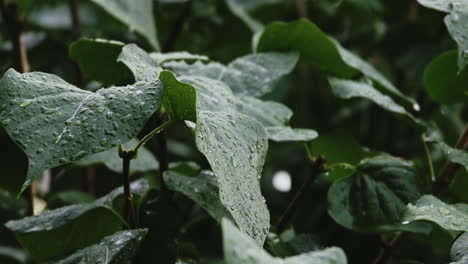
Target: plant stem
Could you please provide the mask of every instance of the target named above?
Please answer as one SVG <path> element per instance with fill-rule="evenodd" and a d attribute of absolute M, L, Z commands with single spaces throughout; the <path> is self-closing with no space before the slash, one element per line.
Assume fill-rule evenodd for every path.
<path fill-rule="evenodd" d="M 134 151 L 138 151 L 140 147 L 141 147 L 154 136 L 157 134 L 161 133 L 163 130 L 174 122 L 173 120 L 168 120 L 163 123 L 149 133 L 143 137 L 134 149 Z"/>
<path fill-rule="evenodd" d="M 71 30 L 73 38 L 74 39 L 78 38 L 80 32 L 80 28 L 81 22 L 79 10 L 80 2 L 79 0 L 71 0 L 69 1 L 71 16 L 71 22 L 72 20 L 71 26 Z"/>
<path fill-rule="evenodd" d="M 325 171 L 326 162 L 323 157 L 319 156 L 318 158 L 310 160 L 310 172 L 307 176 L 300 188 L 296 193 L 293 199 L 289 204 L 285 211 L 283 213 L 278 222 L 276 226 L 278 232 L 281 232 L 286 226 L 289 222 L 292 217 L 295 213 L 299 205 L 305 197 L 305 194 L 310 186 L 317 178 L 320 174 Z"/>
<path fill-rule="evenodd" d="M 297 15 L 301 18 L 307 18 L 308 16 L 308 12 L 307 7 L 306 0 L 294 0 L 294 2 L 296 10 Z"/>
<path fill-rule="evenodd" d="M 191 10 L 192 4 L 192 0 L 189 0 L 184 3 L 180 13 L 175 22 L 171 30 L 167 40 L 163 48 L 164 53 L 165 52 L 169 52 L 174 50 L 178 38 L 182 32 L 186 21 L 189 16 Z"/>
<path fill-rule="evenodd" d="M 426 179 L 428 183 L 432 183 L 435 179 L 435 174 L 433 164 L 432 157 L 427 144 L 425 140 L 423 135 L 421 135 L 421 138 L 423 145 L 425 153 L 429 168 L 430 174 L 430 178 L 428 179 Z"/>
<path fill-rule="evenodd" d="M 409 234 L 405 232 L 401 232 L 396 236 L 392 240 L 386 247 L 380 250 L 379 254 L 374 260 L 371 264 L 382 264 L 387 262 L 387 261 L 391 256 L 394 250 L 400 243 L 400 242 Z"/>
<path fill-rule="evenodd" d="M 131 178 L 130 171 L 130 165 L 131 161 L 135 156 L 135 152 L 132 150 L 125 150 L 119 149 L 119 155 L 122 159 L 123 163 L 123 181 L 124 193 L 126 198 L 125 203 L 125 214 L 128 224 L 132 229 L 136 227 L 136 216 L 135 209 L 133 203 L 133 196 L 131 192 L 130 185 Z"/>

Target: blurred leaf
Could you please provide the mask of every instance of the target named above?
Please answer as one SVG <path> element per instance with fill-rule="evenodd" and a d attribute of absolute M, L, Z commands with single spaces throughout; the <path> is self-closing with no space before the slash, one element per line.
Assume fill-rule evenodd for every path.
<path fill-rule="evenodd" d="M 278 142 L 301 141 L 310 141 L 318 137 L 318 136 L 317 132 L 311 129 L 293 129 L 289 127 L 266 127 L 266 131 L 268 135 L 269 139 Z"/>
<path fill-rule="evenodd" d="M 283 259 L 274 257 L 270 255 L 260 247 L 250 238 L 240 231 L 227 219 L 223 219 L 222 224 L 223 235 L 224 255 L 226 264 L 250 263 L 263 264 L 304 264 L 308 263 L 325 264 L 346 264 L 347 260 L 344 252 L 342 249 L 335 247 L 328 248 L 323 250 L 310 252 Z"/>
<path fill-rule="evenodd" d="M 414 164 L 411 162 L 388 156 L 378 156 L 361 161 L 357 167 L 355 173 L 351 176 L 333 183 L 328 192 L 329 214 L 335 221 L 346 228 L 358 231 L 371 232 L 405 231 L 426 233 L 430 232 L 430 228 L 425 225 L 405 225 L 401 224 L 401 218 L 405 210 L 407 203 L 416 201 L 421 195 Z"/>
<path fill-rule="evenodd" d="M 468 89 L 465 85 L 468 80 L 468 70 L 463 70 L 459 73 L 456 64 L 456 58 L 457 56 L 456 51 L 452 50 L 444 53 L 432 61 L 425 69 L 423 79 L 424 84 L 431 99 L 442 104 L 450 104 L 468 101 L 468 94 L 467 96 Z"/>
<path fill-rule="evenodd" d="M 152 59 L 158 64 L 160 65 L 164 63 L 164 62 L 175 61 L 181 61 L 179 60 L 188 61 L 209 61 L 209 57 L 202 55 L 192 54 L 185 51 L 181 51 L 179 52 L 170 52 L 164 53 L 154 52 L 149 54 Z"/>
<path fill-rule="evenodd" d="M 27 260 L 27 256 L 25 252 L 23 250 L 15 248 L 0 246 L 0 262 L 3 264 L 25 264 Z"/>
<path fill-rule="evenodd" d="M 25 216 L 27 209 L 27 202 L 22 198 L 18 198 L 14 195 L 6 190 L 0 189 L 0 221 L 4 221 Z"/>
<path fill-rule="evenodd" d="M 123 264 L 130 263 L 138 249 L 141 242 L 147 233 L 148 229 L 136 229 L 134 230 L 129 230 L 118 232 L 110 236 L 105 237 L 100 243 L 84 248 L 61 260 L 50 262 L 50 264 L 71 264 L 94 263 L 102 263 Z"/>
<path fill-rule="evenodd" d="M 164 180 L 168 188 L 171 190 L 179 192 L 185 195 L 207 211 L 214 219 L 220 223 L 223 217 L 231 218 L 229 213 L 219 200 L 219 191 L 215 177 L 211 171 L 201 171 L 199 175 L 194 177 L 186 176 L 180 173 L 171 170 L 164 172 Z"/>
<path fill-rule="evenodd" d="M 71 164 L 71 167 L 87 167 L 92 165 L 101 164 L 105 165 L 109 169 L 117 173 L 122 173 L 123 169 L 123 165 L 122 160 L 119 156 L 118 151 L 118 147 L 114 147 L 114 148 L 98 153 L 87 156 Z M 138 152 L 138 154 L 135 159 L 132 160 L 130 170 L 131 174 L 140 173 L 151 171 L 159 170 L 159 162 L 149 150 L 145 147 L 141 147 Z M 137 145 L 139 141 L 137 139 L 133 139 L 123 145 L 123 147 L 127 149 L 131 149 Z"/>
<path fill-rule="evenodd" d="M 146 38 L 151 45 L 156 51 L 160 51 L 155 23 L 155 20 L 153 14 L 153 0 L 136 0 L 132 1 L 120 0 L 91 0 L 100 6 L 115 18 L 128 26 L 131 31 L 136 31 Z"/>
<path fill-rule="evenodd" d="M 445 229 L 451 231 L 464 231 L 468 230 L 468 204 L 462 204 L 448 205 L 431 195 L 424 195 L 416 201 L 415 205 L 409 203 L 403 217 L 403 223 L 409 223 L 415 221 L 423 220 L 433 222 Z"/>
<path fill-rule="evenodd" d="M 133 78 L 129 70 L 123 65 L 117 61 L 117 58 L 124 46 L 124 43 L 110 40 L 82 38 L 79 40 L 72 43 L 69 47 L 69 57 L 78 64 L 82 73 L 89 79 L 98 81 L 105 85 L 123 85 L 133 83 Z"/>
<path fill-rule="evenodd" d="M 354 77 L 360 72 L 376 83 L 378 87 L 393 95 L 398 97 L 408 103 L 418 111 L 419 106 L 414 99 L 408 97 L 403 94 L 389 81 L 371 65 L 349 51 L 345 49 L 336 41 L 325 34 L 313 23 L 306 19 L 300 19 L 291 23 L 275 22 L 267 26 L 261 36 L 257 48 L 258 51 L 298 51 L 302 57 L 326 72 L 329 72 L 339 77 L 343 77 L 347 78 Z"/>
<path fill-rule="evenodd" d="M 465 233 L 461 234 L 453 244 L 451 250 L 451 260 L 455 262 L 455 264 L 463 264 L 468 262 L 468 232 L 463 232 Z"/>
<path fill-rule="evenodd" d="M 144 125 L 146 121 L 159 107 L 162 102 L 163 88 L 161 82 L 147 83 L 139 83 L 130 86 L 101 89 L 94 93 L 76 88 L 54 75 L 37 72 L 20 74 L 11 68 L 3 77 L 0 83 L 1 92 L 0 97 L 0 117 L 3 126 L 8 133 L 27 155 L 29 159 L 29 167 L 27 176 L 22 189 L 23 190 L 46 169 L 55 167 L 84 157 L 92 153 L 100 152 L 126 142 L 136 135 Z"/>
<path fill-rule="evenodd" d="M 117 59 L 117 62 L 120 62 L 127 66 L 133 74 L 136 81 L 153 82 L 159 78 L 159 75 L 162 70 L 161 66 L 143 50 L 134 44 L 128 44 L 123 47 L 122 50 Z"/>
<path fill-rule="evenodd" d="M 49 199 L 47 199 L 47 205 L 48 209 L 53 209 L 65 206 L 76 204 L 89 203 L 93 201 L 94 197 L 90 194 L 78 191 L 62 191 L 64 192 L 53 193 Z"/>

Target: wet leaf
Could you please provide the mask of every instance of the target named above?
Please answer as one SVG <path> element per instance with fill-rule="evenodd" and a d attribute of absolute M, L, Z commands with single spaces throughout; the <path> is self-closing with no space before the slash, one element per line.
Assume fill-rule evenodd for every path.
<path fill-rule="evenodd" d="M 157 34 L 153 12 L 153 0 L 137 0 L 133 1 L 119 0 L 91 0 L 95 3 L 103 8 L 107 12 L 115 18 L 128 26 L 131 31 L 135 31 L 144 36 L 155 50 L 159 52 L 160 48 L 158 41 Z"/>
<path fill-rule="evenodd" d="M 432 222 L 437 224 L 443 228 L 450 231 L 468 231 L 468 204 L 460 204 L 450 205 L 443 202 L 431 195 L 424 195 L 416 201 L 414 205 L 410 203 L 407 207 L 402 220 L 405 223 L 409 223 L 422 220 Z"/>
<path fill-rule="evenodd" d="M 27 155 L 29 160 L 28 173 L 22 191 L 46 169 L 54 167 L 78 160 L 88 155 L 106 150 L 128 141 L 135 136 L 144 125 L 146 121 L 161 105 L 164 90 L 161 82 L 146 83 L 140 82 L 130 86 L 101 89 L 94 93 L 76 88 L 54 75 L 36 72 L 20 74 L 13 70 L 9 70 L 0 81 L 0 117 L 1 123 L 9 135 Z"/>
<path fill-rule="evenodd" d="M 464 232 L 463 234 L 459 236 L 452 246 L 451 251 L 451 260 L 455 262 L 455 264 L 463 264 L 468 262 L 468 232 Z"/>
<path fill-rule="evenodd" d="M 50 264 L 71 264 L 94 263 L 124 264 L 130 262 L 135 254 L 142 240 L 148 231 L 147 229 L 137 229 L 133 230 L 129 230 L 118 232 L 110 236 L 105 237 L 100 243 L 84 248 L 61 260 L 48 263 Z"/>
<path fill-rule="evenodd" d="M 381 232 L 397 230 L 426 233 L 430 231 L 430 227 L 423 225 L 405 225 L 401 224 L 401 217 L 403 216 L 407 203 L 416 201 L 421 195 L 418 180 L 413 163 L 396 158 L 387 156 L 378 156 L 361 161 L 353 175 L 333 183 L 328 192 L 329 214 L 335 221 L 346 228 L 358 231 Z"/>
<path fill-rule="evenodd" d="M 250 263 L 253 264 L 305 264 L 309 263 L 324 264 L 346 264 L 347 262 L 346 255 L 342 249 L 335 247 L 328 248 L 317 251 L 313 251 L 290 257 L 284 259 L 273 257 L 261 247 L 256 244 L 253 240 L 240 231 L 227 219 L 223 219 L 222 223 L 224 252 L 225 260 L 226 264 Z"/>
<path fill-rule="evenodd" d="M 277 142 L 300 141 L 310 141 L 318 137 L 318 136 L 317 132 L 311 129 L 293 129 L 289 127 L 266 127 L 266 131 L 268 135 L 269 139 Z"/>

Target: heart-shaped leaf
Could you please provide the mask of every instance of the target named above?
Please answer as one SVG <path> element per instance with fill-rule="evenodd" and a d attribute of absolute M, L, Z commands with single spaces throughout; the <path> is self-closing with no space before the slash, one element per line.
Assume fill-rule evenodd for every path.
<path fill-rule="evenodd" d="M 1 123 L 9 135 L 27 155 L 29 159 L 28 173 L 22 191 L 46 169 L 65 164 L 82 158 L 88 155 L 106 150 L 128 141 L 135 136 L 144 125 L 146 121 L 161 105 L 164 91 L 161 82 L 145 83 L 141 82 L 123 87 L 113 87 L 99 90 L 95 93 L 79 89 L 71 85 L 54 75 L 36 72 L 20 74 L 13 70 L 9 70 L 0 81 L 0 117 Z"/>

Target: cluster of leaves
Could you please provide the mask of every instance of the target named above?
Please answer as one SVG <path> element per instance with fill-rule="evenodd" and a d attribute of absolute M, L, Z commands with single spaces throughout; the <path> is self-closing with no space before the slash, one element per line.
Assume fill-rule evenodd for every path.
<path fill-rule="evenodd" d="M 14 6 L 32 31 L 23 33 L 3 12 L 2 31 L 6 39 L 0 49 L 9 58 L 1 63 L 4 74 L 0 82 L 0 118 L 2 142 L 0 192 L 0 263 L 287 263 L 399 263 L 466 263 L 468 256 L 468 152 L 468 129 L 466 125 L 468 38 L 468 3 L 461 0 L 420 1 L 406 4 L 348 0 L 336 1 L 235 0 L 215 1 L 179 0 L 93 0 L 88 2 L 70 1 L 74 23 L 69 24 L 68 2 L 40 3 L 26 1 L 0 1 L 2 9 Z M 21 73 L 11 67 L 22 41 L 7 40 L 19 35 L 25 38 L 32 69 L 41 71 Z M 291 196 L 277 192 L 270 183 L 279 170 L 287 170 L 294 176 Z M 71 28 L 74 37 L 79 30 L 82 38 L 64 41 Z M 391 11 L 409 10 L 404 22 L 397 22 L 401 15 Z M 326 168 L 316 169 L 317 160 L 327 160 Z M 317 24 L 306 18 L 313 11 Z M 448 13 L 443 20 L 437 12 Z"/>

